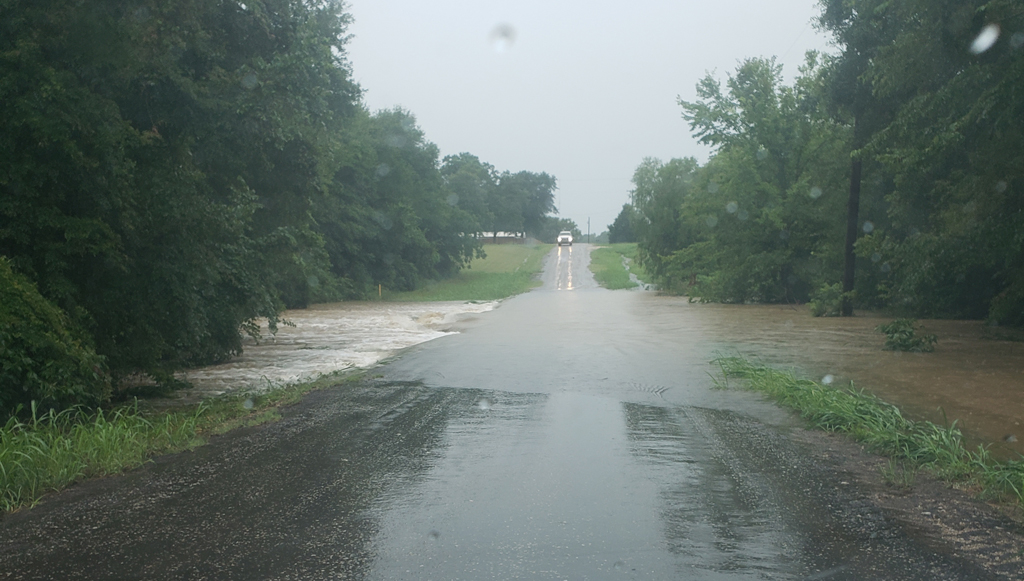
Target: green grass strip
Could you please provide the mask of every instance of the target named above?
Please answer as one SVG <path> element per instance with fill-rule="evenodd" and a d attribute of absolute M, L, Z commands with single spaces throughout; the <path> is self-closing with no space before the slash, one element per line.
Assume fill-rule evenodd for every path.
<path fill-rule="evenodd" d="M 596 281 L 605 288 L 612 290 L 634 288 L 638 285 L 632 281 L 623 263 L 623 255 L 608 247 L 593 249 L 590 255 L 591 259 L 589 267 Z"/>
<path fill-rule="evenodd" d="M 205 444 L 205 436 L 223 433 L 235 428 L 260 424 L 281 418 L 278 408 L 298 401 L 307 392 L 352 380 L 360 375 L 344 370 L 304 383 L 286 385 L 262 394 L 237 394 L 209 400 L 185 408 L 161 411 L 141 408 L 137 402 L 113 409 L 87 412 L 78 409 L 38 414 L 34 409 L 28 419 L 11 418 L 0 429 L 0 510 L 9 511 L 36 504 L 46 494 L 59 491 L 76 482 L 94 477 L 120 473 L 139 466 L 156 455 L 189 449 Z"/>
<path fill-rule="evenodd" d="M 819 429 L 847 434 L 876 452 L 930 470 L 948 483 L 961 483 L 979 487 L 983 496 L 1024 506 L 1024 461 L 995 461 L 983 446 L 972 452 L 965 448 L 963 435 L 955 422 L 945 427 L 926 421 L 917 421 L 905 418 L 897 407 L 862 391 L 829 387 L 810 380 L 797 378 L 792 373 L 754 364 L 738 357 L 724 357 L 714 360 L 722 370 L 722 380 L 715 379 L 719 386 L 727 387 L 729 378 L 744 378 L 749 389 L 765 393 L 782 405 L 795 410 Z"/>
<path fill-rule="evenodd" d="M 429 283 L 414 291 L 402 292 L 391 292 L 384 290 L 383 299 L 387 301 L 406 302 L 451 301 L 484 301 L 499 300 L 525 292 L 541 284 L 536 277 L 543 267 L 543 258 L 553 245 L 547 244 L 530 245 L 510 244 L 484 245 L 486 257 L 473 260 L 470 266 L 452 278 Z"/>
<path fill-rule="evenodd" d="M 648 275 L 636 260 L 637 254 L 637 243 L 619 243 L 595 249 L 591 253 L 591 261 L 590 268 L 594 275 L 597 282 L 607 289 L 614 290 L 633 288 L 638 285 L 630 279 L 629 273 L 635 274 L 641 282 L 649 280 Z M 628 268 L 624 265 L 624 261 L 628 264 Z"/>

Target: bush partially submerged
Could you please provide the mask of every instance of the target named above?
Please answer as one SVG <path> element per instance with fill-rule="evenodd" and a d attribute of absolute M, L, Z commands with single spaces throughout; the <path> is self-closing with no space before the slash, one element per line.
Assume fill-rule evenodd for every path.
<path fill-rule="evenodd" d="M 809 303 L 811 314 L 816 317 L 836 317 L 841 316 L 843 300 L 853 300 L 854 292 L 844 293 L 841 284 L 836 283 L 834 284 L 824 284 L 816 291 L 811 294 L 811 299 Z"/>
<path fill-rule="evenodd" d="M 26 278 L 14 272 L 7 258 L 0 257 L 0 416 L 9 416 L 20 406 L 28 410 L 34 400 L 40 409 L 55 408 L 62 409 L 77 405 L 95 406 L 110 397 L 110 383 L 103 369 L 103 359 L 88 345 L 80 334 L 71 329 L 64 313 L 40 294 L 34 284 Z"/>
<path fill-rule="evenodd" d="M 875 329 L 887 336 L 884 349 L 894 351 L 921 352 L 932 352 L 937 339 L 935 334 L 918 336 L 916 332 L 921 327 L 915 328 L 916 320 L 903 318 L 884 325 L 880 325 Z"/>

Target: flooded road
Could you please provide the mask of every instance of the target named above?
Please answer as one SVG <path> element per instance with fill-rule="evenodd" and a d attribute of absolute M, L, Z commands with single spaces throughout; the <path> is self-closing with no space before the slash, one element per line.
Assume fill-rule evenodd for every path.
<path fill-rule="evenodd" d="M 596 286 L 586 269 L 589 246 L 579 245 L 549 254 L 541 288 L 507 301 L 453 333 L 413 347 L 363 381 L 312 393 L 275 424 L 235 432 L 193 452 L 164 458 L 126 476 L 90 482 L 0 521 L 0 579 L 366 579 L 370 580 L 585 579 L 1021 579 L 1019 563 L 989 570 L 870 502 L 871 494 L 840 469 L 837 459 L 799 438 L 801 422 L 751 392 L 712 389 L 710 358 L 732 342 L 708 331 L 722 326 L 704 306 L 643 292 L 607 291 Z"/>

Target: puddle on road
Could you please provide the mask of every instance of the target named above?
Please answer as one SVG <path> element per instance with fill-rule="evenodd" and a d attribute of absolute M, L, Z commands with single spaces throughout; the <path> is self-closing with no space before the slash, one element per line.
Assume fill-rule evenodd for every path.
<path fill-rule="evenodd" d="M 883 351 L 884 336 L 873 329 L 893 319 L 870 313 L 851 318 L 815 318 L 803 307 L 768 305 L 690 305 L 683 299 L 667 299 L 678 308 L 698 309 L 692 320 L 702 326 L 701 333 L 721 346 L 725 354 L 738 349 L 742 355 L 759 357 L 771 365 L 794 365 L 819 379 L 832 374 L 835 386 L 847 386 L 849 382 L 899 406 L 914 417 L 927 419 L 940 424 L 957 420 L 974 445 L 979 443 L 992 444 L 992 451 L 1003 457 L 1015 457 L 1024 450 L 1024 343 L 984 338 L 984 323 L 977 321 L 921 320 L 928 333 L 938 334 L 939 341 L 933 353 L 904 353 Z"/>
<path fill-rule="evenodd" d="M 226 363 L 188 370 L 179 376 L 194 384 L 193 395 L 214 395 L 237 389 L 256 391 L 307 379 L 351 367 L 361 368 L 369 366 L 407 347 L 454 333 L 453 327 L 463 316 L 491 311 L 498 303 L 453 302 L 400 303 L 349 302 L 315 305 L 307 309 L 285 311 L 283 318 L 295 326 L 280 326 L 277 335 L 270 335 L 264 324 L 264 339 L 258 344 L 248 337 L 245 342 L 243 354 Z"/>

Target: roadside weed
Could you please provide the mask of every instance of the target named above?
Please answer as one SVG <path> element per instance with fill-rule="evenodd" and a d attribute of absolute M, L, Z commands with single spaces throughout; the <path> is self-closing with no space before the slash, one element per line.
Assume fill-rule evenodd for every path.
<path fill-rule="evenodd" d="M 845 433 L 877 452 L 890 458 L 890 466 L 882 471 L 886 481 L 912 484 L 913 480 L 906 472 L 915 473 L 918 468 L 927 469 L 949 483 L 967 483 L 980 487 L 983 496 L 1024 505 L 1024 460 L 996 461 L 983 446 L 973 453 L 965 448 L 963 435 L 956 422 L 943 426 L 925 421 L 917 421 L 905 418 L 897 407 L 861 390 L 833 388 L 810 380 L 796 378 L 793 373 L 751 363 L 740 357 L 720 357 L 713 362 L 722 370 L 722 380 L 716 379 L 716 387 L 726 387 L 729 377 L 744 379 L 749 389 L 765 393 L 781 404 L 796 411 L 813 425 L 823 430 Z"/>

